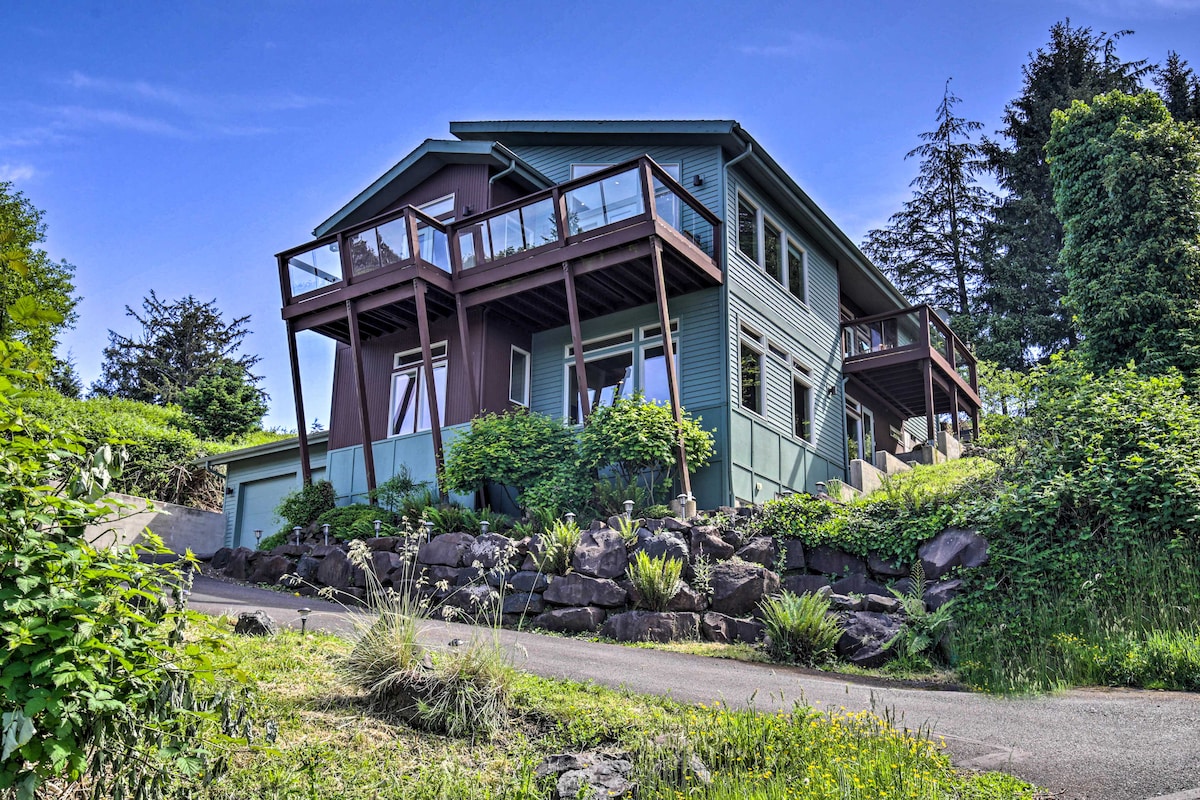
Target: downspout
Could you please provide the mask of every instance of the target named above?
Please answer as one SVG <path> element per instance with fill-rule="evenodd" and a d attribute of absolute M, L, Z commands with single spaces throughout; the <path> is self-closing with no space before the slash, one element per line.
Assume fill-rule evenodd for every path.
<path fill-rule="evenodd" d="M 731 372 L 729 360 L 730 343 L 728 338 L 730 334 L 730 309 L 728 280 L 724 280 L 720 286 L 722 301 L 722 325 L 727 337 L 723 353 L 723 361 L 726 377 L 728 420 L 732 423 L 732 393 Z M 729 179 L 729 168 L 752 154 L 753 150 L 753 142 L 747 142 L 745 150 L 725 163 L 722 169 L 721 196 L 722 219 L 726 219 Z M 725 449 L 728 461 L 722 481 L 726 490 L 726 500 L 731 506 L 735 500 L 731 480 L 733 455 L 730 424 L 726 424 Z M 723 252 L 727 246 L 729 225 L 724 225 L 725 241 L 720 243 Z M 722 263 L 728 266 L 728 257 L 722 257 Z"/>
<path fill-rule="evenodd" d="M 841 445 L 845 454 L 843 459 L 844 481 L 845 485 L 850 485 L 850 463 L 848 441 L 848 428 L 846 419 L 846 386 L 850 377 L 843 377 L 840 382 L 840 394 L 841 404 L 839 409 L 840 413 L 842 433 L 841 440 Z"/>
<path fill-rule="evenodd" d="M 487 201 L 489 208 L 494 207 L 493 188 L 496 181 L 516 171 L 517 163 L 516 159 L 510 159 L 510 163 L 508 167 L 500 172 L 489 178 L 488 187 L 488 196 Z"/>

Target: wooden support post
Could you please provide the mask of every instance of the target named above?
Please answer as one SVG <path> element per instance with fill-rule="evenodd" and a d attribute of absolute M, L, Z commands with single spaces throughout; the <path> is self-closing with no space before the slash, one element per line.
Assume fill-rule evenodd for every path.
<path fill-rule="evenodd" d="M 951 398 L 953 409 L 953 414 L 952 427 L 955 438 L 960 439 L 961 435 L 960 409 L 959 405 L 960 399 L 957 383 L 951 380 Z"/>
<path fill-rule="evenodd" d="M 581 422 L 585 423 L 591 412 L 591 407 L 588 389 L 576 290 L 573 272 L 569 262 L 564 262 L 562 266 L 564 275 L 567 305 L 574 352 L 575 369 L 582 414 Z"/>
<path fill-rule="evenodd" d="M 931 359 L 924 359 L 921 366 L 922 370 L 922 380 L 924 392 L 926 421 L 927 421 L 927 442 L 936 443 L 936 412 L 934 403 L 932 365 Z"/>
<path fill-rule="evenodd" d="M 687 461 L 686 447 L 682 437 L 682 411 L 678 378 L 675 367 L 674 347 L 671 335 L 670 320 L 662 262 L 662 246 L 658 236 L 651 236 L 651 259 L 655 289 L 657 307 L 662 333 L 664 355 L 669 395 L 678 438 L 676 455 L 679 463 L 682 491 L 692 499 L 690 472 Z"/>
<path fill-rule="evenodd" d="M 460 343 L 461 356 L 463 360 L 463 372 L 466 376 L 468 396 L 473 400 L 475 412 L 482 412 L 482 398 L 478 391 L 477 386 L 482 384 L 482 379 L 477 384 L 475 372 L 476 365 L 482 363 L 482 352 L 479 360 L 472 359 L 471 352 L 469 324 L 467 318 L 467 310 L 464 305 L 461 294 L 456 293 L 455 297 L 457 320 Z"/>
<path fill-rule="evenodd" d="M 298 440 L 303 486 L 311 485 L 312 479 L 307 436 L 307 424 L 303 402 L 295 326 L 290 320 L 285 323 L 288 340 L 288 349 L 292 380 L 292 387 L 297 420 Z"/>
<path fill-rule="evenodd" d="M 444 466 L 444 458 L 441 423 L 437 400 L 437 391 L 434 378 L 426 297 L 426 283 L 422 278 L 415 278 L 414 285 L 419 336 L 422 354 L 423 370 L 425 378 L 427 403 L 433 442 L 439 495 L 444 495 L 441 483 Z"/>
<path fill-rule="evenodd" d="M 373 505 L 377 502 L 373 496 L 377 485 L 377 479 L 373 451 L 373 440 L 370 423 L 364 370 L 363 368 L 361 338 L 357 308 L 353 300 L 347 300 L 346 305 L 354 379 L 361 431 L 364 465 L 369 502 Z"/>

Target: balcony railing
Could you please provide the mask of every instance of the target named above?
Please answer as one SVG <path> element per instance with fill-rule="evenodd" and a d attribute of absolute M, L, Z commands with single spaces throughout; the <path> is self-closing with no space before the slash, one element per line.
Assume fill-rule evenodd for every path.
<path fill-rule="evenodd" d="M 914 360 L 932 353 L 944 360 L 950 371 L 954 372 L 971 388 L 977 387 L 977 370 L 976 359 L 967 347 L 929 305 L 923 305 L 900 311 L 849 320 L 843 323 L 843 357 L 848 361 L 911 352 Z"/>
<path fill-rule="evenodd" d="M 639 223 L 661 222 L 677 233 L 710 260 L 716 261 L 714 246 L 718 240 L 719 219 L 650 158 L 643 158 L 610 167 L 452 223 L 442 224 L 410 206 L 387 213 L 335 236 L 328 236 L 280 254 L 281 278 L 287 294 L 285 304 L 306 300 L 385 273 L 423 264 L 456 277 L 479 269 L 517 261 L 594 238 Z"/>

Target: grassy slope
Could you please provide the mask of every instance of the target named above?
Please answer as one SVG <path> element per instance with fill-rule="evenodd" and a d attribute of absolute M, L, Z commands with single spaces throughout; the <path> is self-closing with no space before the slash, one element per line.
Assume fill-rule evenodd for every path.
<path fill-rule="evenodd" d="M 544 754 L 598 747 L 662 753 L 648 744 L 664 734 L 681 734 L 713 771 L 713 784 L 705 786 L 673 767 L 655 776 L 648 757 L 639 760 L 641 798 L 1020 798 L 1033 796 L 1024 784 L 1004 775 L 965 776 L 955 772 L 936 743 L 902 734 L 870 715 L 829 716 L 801 706 L 791 715 L 729 711 L 520 674 L 515 683 L 512 718 L 496 741 L 476 744 L 423 733 L 365 712 L 360 693 L 337 677 L 336 659 L 347 652 L 350 644 L 335 637 L 284 634 L 274 639 L 232 639 L 230 657 L 258 681 L 262 716 L 276 719 L 280 735 L 273 749 L 234 754 L 231 771 L 216 784 L 192 796 L 205 800 L 359 797 L 412 798 L 546 798 L 549 784 L 532 773 Z"/>

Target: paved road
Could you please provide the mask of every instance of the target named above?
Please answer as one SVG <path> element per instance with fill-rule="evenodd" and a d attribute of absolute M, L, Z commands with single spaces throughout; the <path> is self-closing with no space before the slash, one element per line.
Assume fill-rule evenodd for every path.
<path fill-rule="evenodd" d="M 1054 696 L 1031 698 L 1001 698 L 965 692 L 918 690 L 885 683 L 830 676 L 800 669 L 738 662 L 526 633 L 503 632 L 504 641 L 512 642 L 515 664 L 538 675 L 586 681 L 693 702 L 719 701 L 744 706 L 753 694 L 756 708 L 773 711 L 800 699 L 818 708 L 890 710 L 898 724 L 913 728 L 924 725 L 945 738 L 954 763 L 961 767 L 1005 771 L 1050 789 L 1058 799 L 1114 800 L 1168 797 L 1172 800 L 1200 800 L 1200 694 L 1123 690 L 1075 690 Z M 336 605 L 197 576 L 191 600 L 193 609 L 215 614 L 263 609 L 282 625 L 299 628 L 297 609 L 306 606 L 314 609 L 307 625 L 315 629 L 345 633 L 353 628 L 352 614 Z M 472 636 L 472 627 L 434 622 L 426 635 L 439 642 Z"/>

